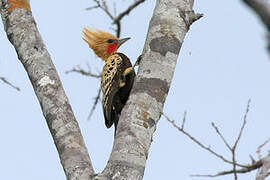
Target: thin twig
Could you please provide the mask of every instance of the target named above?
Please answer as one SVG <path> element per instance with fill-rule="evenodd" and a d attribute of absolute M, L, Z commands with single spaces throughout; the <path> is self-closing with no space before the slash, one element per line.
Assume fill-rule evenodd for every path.
<path fill-rule="evenodd" d="M 185 126 L 187 112 L 185 110 L 184 115 L 182 122 L 181 129 L 184 129 L 184 124 Z"/>
<path fill-rule="evenodd" d="M 96 6 L 92 6 L 85 9 L 86 10 L 90 10 L 95 9 L 100 7 L 97 5 Z"/>
<path fill-rule="evenodd" d="M 163 113 L 162 114 L 167 120 L 169 122 L 177 129 L 185 135 L 194 142 L 202 148 L 206 150 L 215 156 L 227 163 L 232 164 L 233 164 L 233 162 L 227 159 L 221 155 L 212 150 L 210 147 L 208 147 L 202 143 L 194 137 L 187 132 L 182 128 L 181 128 L 176 124 L 174 120 L 171 120 L 168 116 Z M 243 164 L 236 163 L 237 166 L 245 168 L 246 167 L 248 166 L 245 165 L 241 165 Z M 183 119 L 185 119 L 184 117 Z"/>
<path fill-rule="evenodd" d="M 257 161 L 254 163 L 250 165 L 247 165 L 246 168 L 236 169 L 238 170 L 233 170 L 223 171 L 216 174 L 210 175 L 204 175 L 196 174 L 190 176 L 197 177 L 216 177 L 220 176 L 227 175 L 235 173 L 245 173 L 250 172 L 259 168 L 262 166 L 262 161 L 260 160 L 258 161 Z"/>
<path fill-rule="evenodd" d="M 99 8 L 105 12 L 112 21 L 112 23 L 116 25 L 115 33 L 118 38 L 120 37 L 121 29 L 121 20 L 127 15 L 134 9 L 142 3 L 146 1 L 147 0 L 135 0 L 133 4 L 130 5 L 127 9 L 120 13 L 116 16 L 116 11 L 117 13 L 115 2 L 113 5 L 113 14 L 108 7 L 107 2 L 104 0 L 92 0 L 97 4 L 94 6 L 92 6 L 88 8 L 86 8 L 86 10 L 90 10 L 94 9 Z"/>
<path fill-rule="evenodd" d="M 83 75 L 92 77 L 97 78 L 101 78 L 101 75 L 100 74 L 96 74 L 92 73 L 90 69 L 87 71 L 83 70 L 80 66 L 79 66 L 72 68 L 72 69 L 65 72 L 67 74 L 77 72 L 75 73 L 79 73 Z"/>
<path fill-rule="evenodd" d="M 229 145 L 227 141 L 219 130 L 217 126 L 212 122 L 212 126 L 213 126 L 217 133 L 224 143 L 229 150 L 231 151 L 232 155 L 233 169 L 232 171 L 234 175 L 234 179 L 236 180 L 238 179 L 236 170 L 236 166 L 235 153 L 235 149 L 234 149 Z"/>
<path fill-rule="evenodd" d="M 253 159 L 252 164 L 249 164 L 245 165 L 237 163 L 236 158 L 236 149 L 239 142 L 243 133 L 245 126 L 247 122 L 247 118 L 249 110 L 251 100 L 248 100 L 246 111 L 244 115 L 243 122 L 238 135 L 233 145 L 234 146 L 230 146 L 228 142 L 220 131 L 218 127 L 212 122 L 211 124 L 220 138 L 221 138 L 223 142 L 230 151 L 231 151 L 232 155 L 232 161 L 228 160 L 228 159 L 212 150 L 211 148 L 206 146 L 199 141 L 184 130 L 184 127 L 186 119 L 186 112 L 185 112 L 181 127 L 179 127 L 176 123 L 163 113 L 162 113 L 165 118 L 177 129 L 185 135 L 202 148 L 206 150 L 217 157 L 225 162 L 233 165 L 233 169 L 229 171 L 223 171 L 213 175 L 193 175 L 191 176 L 204 177 L 215 177 L 230 174 L 234 174 L 234 179 L 237 180 L 237 174 L 240 173 L 245 173 L 259 168 L 263 165 L 261 160 L 256 161 L 254 160 Z M 237 169 L 236 166 L 241 167 L 241 169 Z M 267 142 L 266 142 L 260 146 L 264 146 Z"/>
<path fill-rule="evenodd" d="M 260 159 L 261 157 L 261 151 L 264 146 L 268 143 L 270 142 L 270 137 L 269 139 L 264 142 L 264 143 L 259 146 L 258 147 L 256 152 L 258 155 Z"/>
<path fill-rule="evenodd" d="M 103 1 L 101 4 L 99 0 L 93 0 L 97 5 L 95 6 L 97 6 L 103 10 L 110 18 L 110 19 L 114 20 L 114 17 L 110 12 L 106 4 L 107 3 Z"/>
<path fill-rule="evenodd" d="M 224 137 L 221 133 L 218 128 L 214 123 L 213 121 L 211 124 L 213 128 L 214 128 L 216 132 L 222 140 L 226 146 L 229 150 L 233 150 L 232 149 Z"/>
<path fill-rule="evenodd" d="M 236 166 L 237 162 L 236 163 L 236 158 L 235 153 L 236 155 L 236 149 L 241 137 L 246 124 L 246 121 L 249 110 L 249 108 L 251 100 L 249 98 L 247 105 L 245 114 L 243 119 L 243 123 L 240 130 L 237 138 L 233 146 L 231 147 L 222 134 L 219 130 L 217 126 L 212 122 L 212 125 L 216 131 L 219 136 L 222 140 L 226 146 L 231 152 L 232 154 L 233 170 L 232 170 L 234 174 L 234 179 L 236 180 L 238 179 L 237 174 Z"/>
<path fill-rule="evenodd" d="M 97 95 L 94 99 L 95 99 L 94 103 L 89 114 L 87 119 L 90 120 L 92 115 L 95 110 L 98 103 L 100 99 L 101 93 L 101 88 L 99 88 Z"/>
<path fill-rule="evenodd" d="M 124 11 L 120 13 L 119 14 L 115 19 L 114 17 L 114 23 L 120 22 L 124 16 L 128 15 L 132 10 L 142 3 L 146 1 L 144 0 L 135 0 L 133 4 L 132 4 Z"/>
<path fill-rule="evenodd" d="M 113 19 L 113 24 L 116 24 L 117 28 L 116 33 L 117 37 L 120 37 L 121 29 L 121 21 L 123 17 L 129 14 L 132 10 L 145 1 L 146 0 L 135 0 L 135 2 L 131 5 L 124 11 L 119 14 L 118 16 Z"/>
<path fill-rule="evenodd" d="M 236 159 L 235 157 L 236 149 L 241 137 L 247 121 L 246 121 L 249 110 L 251 100 L 249 98 L 247 105 L 245 114 L 243 119 L 243 123 L 240 130 L 239 134 L 231 150 L 232 152 L 232 159 L 234 163 L 233 166 L 233 168 L 235 180 L 237 180 L 236 164 Z"/>
<path fill-rule="evenodd" d="M 249 98 L 247 105 L 245 114 L 243 119 L 243 123 L 240 130 L 239 134 L 232 148 L 232 149 L 236 149 L 236 148 L 241 137 L 247 121 L 247 117 L 249 110 L 251 100 Z"/>
<path fill-rule="evenodd" d="M 16 86 L 9 82 L 6 78 L 2 77 L 0 77 L 1 80 L 5 83 L 18 91 L 20 91 L 20 88 Z"/>
<path fill-rule="evenodd" d="M 83 70 L 80 66 L 74 67 L 74 68 L 70 70 L 65 72 L 67 74 L 74 72 L 79 73 L 83 75 L 95 78 L 101 78 L 101 75 L 99 74 L 93 74 L 90 69 L 90 67 L 87 63 L 88 69 L 88 71 Z M 98 92 L 95 98 L 94 98 L 95 100 L 90 112 L 87 119 L 90 120 L 90 119 L 92 115 L 95 110 L 100 98 L 101 94 L 101 88 L 99 88 Z"/>

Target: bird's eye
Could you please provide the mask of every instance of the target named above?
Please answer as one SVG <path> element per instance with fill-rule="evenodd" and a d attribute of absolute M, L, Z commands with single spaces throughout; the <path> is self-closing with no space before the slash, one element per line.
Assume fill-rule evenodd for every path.
<path fill-rule="evenodd" d="M 109 43 L 113 43 L 115 41 L 111 39 L 110 39 L 106 41 Z"/>

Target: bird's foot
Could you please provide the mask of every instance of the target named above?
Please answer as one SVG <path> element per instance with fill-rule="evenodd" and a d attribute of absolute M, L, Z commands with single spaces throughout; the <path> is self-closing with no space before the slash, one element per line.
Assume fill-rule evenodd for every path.
<path fill-rule="evenodd" d="M 124 78 L 126 75 L 127 75 L 131 72 L 133 71 L 133 67 L 130 67 L 126 69 L 125 70 L 123 73 Z"/>
<path fill-rule="evenodd" d="M 124 86 L 125 86 L 125 81 L 121 79 L 120 82 L 119 87 L 120 85 L 120 88 Z"/>

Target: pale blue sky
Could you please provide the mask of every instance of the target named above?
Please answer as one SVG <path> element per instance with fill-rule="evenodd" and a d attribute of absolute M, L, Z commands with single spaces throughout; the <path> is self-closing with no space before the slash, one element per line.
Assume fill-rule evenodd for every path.
<path fill-rule="evenodd" d="M 193 24 L 185 39 L 178 61 L 175 74 L 164 111 L 179 123 L 186 109 L 187 115 L 186 129 L 193 135 L 225 156 L 230 157 L 230 153 L 221 142 L 209 124 L 214 121 L 231 144 L 234 140 L 240 128 L 248 99 L 251 98 L 251 103 L 247 126 L 243 134 L 237 153 L 239 162 L 250 162 L 249 153 L 257 158 L 256 151 L 257 147 L 269 138 L 270 98 L 269 92 L 270 62 L 266 52 L 265 29 L 254 13 L 239 1 L 231 0 L 217 1 L 206 0 L 195 2 L 195 10 L 206 15 L 200 20 Z M 81 129 L 96 172 L 103 170 L 111 151 L 113 140 L 113 129 L 106 130 L 100 103 L 90 121 L 86 120 L 91 107 L 99 85 L 99 80 L 93 79 L 76 74 L 65 75 L 65 71 L 79 64 L 83 67 L 87 67 L 86 63 L 90 64 L 94 72 L 101 70 L 103 64 L 81 39 L 83 26 L 93 26 L 110 32 L 110 21 L 104 13 L 98 10 L 92 11 L 85 11 L 91 4 L 90 0 L 69 1 L 59 0 L 36 1 L 32 0 L 32 11 L 44 41 L 48 48 L 61 79 Z M 63 180 L 65 176 L 59 160 L 57 152 L 43 116 L 38 102 L 26 73 L 17 58 L 15 51 L 8 41 L 1 23 L 0 28 L 0 74 L 21 88 L 20 93 L 1 82 L 0 107 L 1 116 L 0 127 L 0 140 L 1 144 L 0 153 L 0 179 L 11 180 L 30 180 L 34 179 L 45 180 Z M 210 174 L 232 168 L 196 145 L 171 126 L 165 119 L 161 118 L 154 136 L 145 172 L 144 180 L 182 179 L 180 180 L 203 179 L 190 177 L 189 174 Z M 129 56 L 134 63 L 137 56 L 141 53 L 155 1 L 149 0 L 123 19 L 122 37 L 133 37 L 119 50 Z M 240 180 L 254 179 L 255 172 L 245 175 L 240 175 Z M 234 176 L 225 176 L 214 179 L 223 180 L 231 180 Z M 128 1 L 118 1 L 127 5 Z M 264 153 L 270 146 L 266 146 Z"/>

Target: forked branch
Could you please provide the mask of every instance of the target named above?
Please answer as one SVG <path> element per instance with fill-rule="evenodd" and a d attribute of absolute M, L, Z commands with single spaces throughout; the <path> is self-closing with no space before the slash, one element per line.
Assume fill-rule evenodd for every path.
<path fill-rule="evenodd" d="M 133 10 L 138 6 L 147 0 L 136 0 L 129 6 L 123 11 L 117 15 L 115 15 L 116 13 L 115 3 L 114 6 L 114 10 L 113 8 L 114 13 L 111 12 L 113 11 L 109 9 L 107 3 L 107 1 L 103 0 L 93 0 L 93 3 L 94 1 L 96 5 L 86 8 L 86 10 L 100 9 L 107 14 L 107 15 L 112 21 L 112 23 L 116 25 L 116 27 L 115 32 L 117 37 L 120 37 L 121 31 L 121 20 L 126 16 Z"/>
<path fill-rule="evenodd" d="M 217 134 L 225 145 L 231 152 L 232 156 L 232 160 L 230 160 L 222 155 L 213 150 L 208 146 L 205 145 L 186 131 L 184 127 L 186 120 L 186 112 L 184 113 L 184 117 L 182 121 L 182 125 L 180 126 L 177 125 L 174 120 L 171 120 L 168 116 L 163 113 L 163 115 L 167 120 L 169 122 L 178 130 L 202 148 L 209 152 L 213 155 L 220 159 L 224 162 L 232 165 L 233 166 L 232 170 L 224 171 L 211 175 L 202 175 L 198 174 L 192 175 L 190 176 L 201 177 L 214 177 L 232 174 L 234 175 L 234 179 L 237 180 L 237 174 L 250 172 L 257 169 L 261 168 L 265 163 L 263 162 L 268 162 L 268 156 L 264 158 L 260 159 L 256 161 L 252 159 L 252 163 L 250 164 L 246 164 L 238 163 L 236 160 L 236 152 L 237 146 L 242 136 L 245 127 L 247 122 L 247 118 L 250 106 L 250 99 L 247 104 L 246 110 L 243 118 L 243 122 L 238 134 L 238 135 L 233 145 L 231 146 L 221 132 L 217 126 L 212 122 L 211 124 L 212 126 L 215 130 Z M 257 151 L 258 152 L 260 152 L 260 150 L 264 145 L 270 141 L 270 140 L 268 140 L 260 146 L 259 147 Z M 263 171 L 264 176 L 266 176 L 266 171 Z M 267 167 L 269 166 L 264 166 Z"/>

